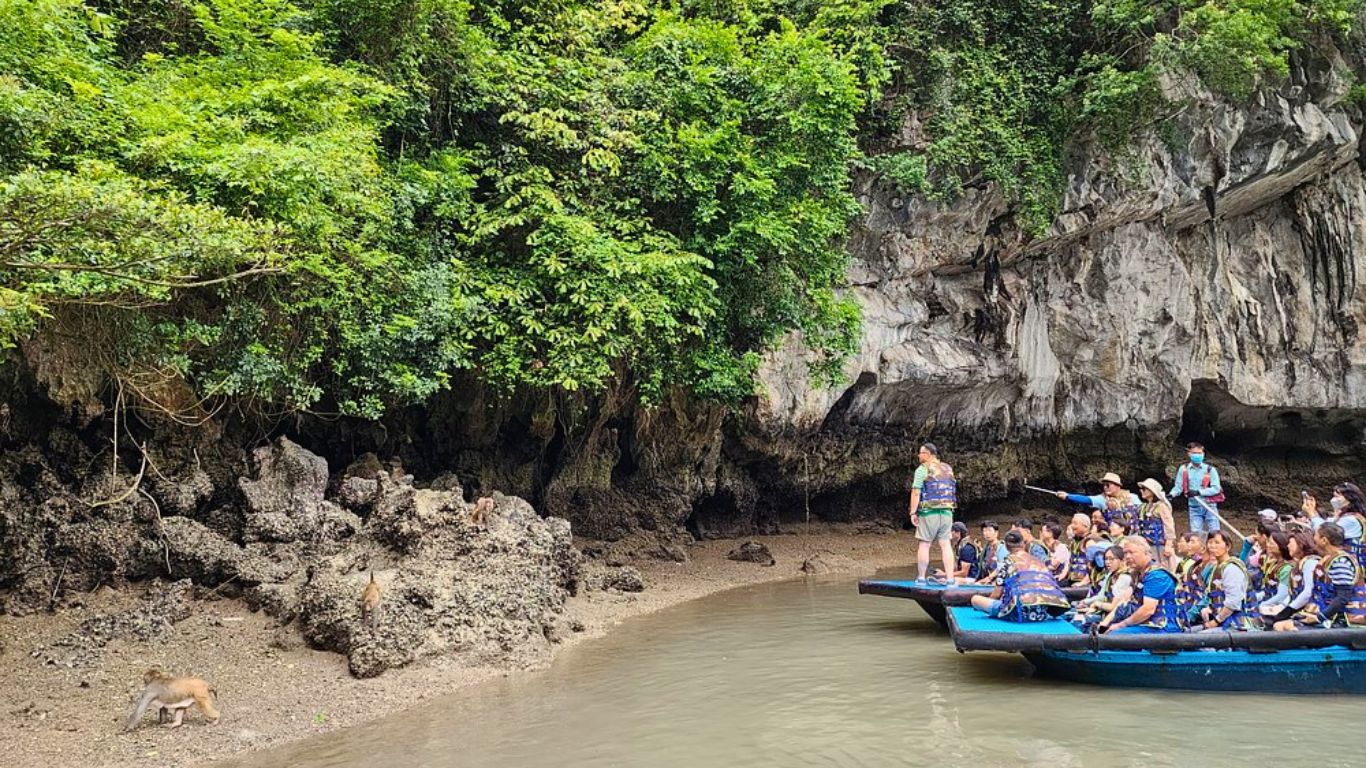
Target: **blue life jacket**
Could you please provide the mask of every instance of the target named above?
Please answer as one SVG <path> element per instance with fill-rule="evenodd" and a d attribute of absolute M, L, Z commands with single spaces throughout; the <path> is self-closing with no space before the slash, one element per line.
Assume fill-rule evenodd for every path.
<path fill-rule="evenodd" d="M 1345 609 L 1343 615 L 1333 617 L 1330 621 L 1326 615 L 1330 604 L 1334 598 L 1335 588 L 1329 577 L 1329 571 L 1332 564 L 1338 560 L 1345 557 L 1350 561 L 1357 576 L 1356 581 L 1359 587 L 1362 581 L 1360 566 L 1355 558 L 1345 551 L 1341 551 L 1330 559 L 1320 558 L 1314 573 L 1314 582 L 1312 594 L 1312 601 L 1320 618 L 1320 623 L 1329 626 L 1339 626 L 1347 621 L 1349 617 Z"/>
<path fill-rule="evenodd" d="M 1170 595 L 1159 600 L 1153 614 L 1141 625 L 1167 632 L 1179 632 L 1182 628 L 1178 615 L 1179 611 L 1175 595 Z M 1163 568 L 1153 568 L 1151 563 L 1148 570 L 1141 574 L 1134 574 L 1133 579 L 1133 595 L 1131 599 L 1132 609 L 1125 615 L 1132 615 L 1143 603 L 1145 599 L 1143 588 L 1143 581 L 1147 574 L 1155 570 L 1163 571 L 1169 575 L 1175 584 L 1180 584 L 1175 575 Z"/>
<path fill-rule="evenodd" d="M 984 542 L 982 546 L 981 562 L 982 574 L 979 578 L 982 578 L 995 572 L 1000 564 L 998 558 L 1000 544 L 998 543 L 994 545 Z"/>
<path fill-rule="evenodd" d="M 952 509 L 956 507 L 956 482 L 952 467 L 946 463 L 938 462 L 932 462 L 927 467 L 927 476 L 922 486 L 920 501 L 922 507 L 941 509 Z"/>
<path fill-rule="evenodd" d="M 962 553 L 964 549 L 970 550 L 974 556 L 969 566 L 967 577 L 975 580 L 980 578 L 984 575 L 983 570 L 983 549 L 971 541 L 964 539 L 961 543 L 959 550 L 958 557 L 960 564 L 963 560 Z"/>
<path fill-rule="evenodd" d="M 1068 581 L 1074 584 L 1079 582 L 1085 577 L 1091 576 L 1091 564 L 1086 551 L 1086 540 L 1073 540 L 1069 548 L 1070 554 L 1069 562 Z"/>
<path fill-rule="evenodd" d="M 1343 546 L 1344 550 L 1353 556 L 1358 563 L 1362 563 L 1365 556 L 1366 558 L 1366 539 L 1361 538 L 1345 540 Z M 1363 527 L 1366 527 L 1366 523 L 1363 523 Z"/>
<path fill-rule="evenodd" d="M 1178 578 L 1176 599 L 1183 626 L 1187 625 L 1204 595 L 1204 580 L 1202 572 L 1203 562 L 1203 556 L 1191 557 L 1187 556 L 1179 563 L 1177 569 Z"/>
<path fill-rule="evenodd" d="M 1250 582 L 1247 566 L 1238 558 L 1231 558 L 1222 565 L 1215 563 L 1211 568 L 1205 586 L 1208 604 L 1212 614 L 1216 617 L 1219 611 L 1224 605 L 1225 593 L 1222 583 L 1223 571 L 1231 565 L 1242 571 L 1246 581 Z M 1246 629 L 1248 620 L 1247 610 L 1248 598 L 1251 594 L 1250 589 L 1245 595 L 1243 607 L 1228 617 L 1219 626 L 1226 629 Z"/>
<path fill-rule="evenodd" d="M 1156 511 L 1160 506 L 1159 502 L 1143 503 L 1138 510 L 1138 532 L 1156 549 L 1156 554 L 1160 554 L 1166 542 L 1164 523 Z"/>
<path fill-rule="evenodd" d="M 1105 508 L 1101 510 L 1103 518 L 1107 526 L 1116 520 L 1128 526 L 1132 526 L 1139 515 L 1139 506 L 1135 501 L 1136 496 L 1130 494 L 1122 501 L 1109 496 L 1105 496 Z"/>
<path fill-rule="evenodd" d="M 1028 546 L 1028 553 L 1033 557 L 1043 563 L 1048 563 L 1050 559 L 1050 554 L 1038 540 L 1033 540 Z"/>
<path fill-rule="evenodd" d="M 1043 621 L 1067 611 L 1071 606 L 1053 576 L 1042 563 L 1033 558 L 1027 558 L 1027 562 L 1005 580 L 1002 586 L 1001 609 L 997 615 L 1001 618 L 1019 622 Z"/>
<path fill-rule="evenodd" d="M 1263 576 L 1257 602 L 1261 602 L 1272 597 L 1284 583 L 1289 589 L 1293 581 L 1293 575 L 1296 570 L 1293 563 L 1277 560 L 1264 560 L 1266 567 L 1262 570 Z"/>

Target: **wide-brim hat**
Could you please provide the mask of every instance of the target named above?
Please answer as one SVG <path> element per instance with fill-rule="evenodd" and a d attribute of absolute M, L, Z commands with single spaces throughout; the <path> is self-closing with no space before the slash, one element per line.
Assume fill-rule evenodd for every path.
<path fill-rule="evenodd" d="M 1119 476 L 1115 473 L 1111 472 L 1106 472 L 1100 479 L 1100 483 L 1111 483 L 1122 486 L 1122 482 Z"/>
<path fill-rule="evenodd" d="M 1139 483 L 1140 488 L 1145 488 L 1152 492 L 1156 497 L 1161 498 L 1165 495 L 1162 486 L 1154 478 L 1148 478 Z"/>

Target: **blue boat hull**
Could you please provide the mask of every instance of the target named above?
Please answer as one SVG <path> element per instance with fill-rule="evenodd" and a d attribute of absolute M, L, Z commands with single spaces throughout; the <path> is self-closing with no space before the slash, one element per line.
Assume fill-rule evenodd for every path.
<path fill-rule="evenodd" d="M 1305 694 L 1336 693 L 1366 693 L 1366 652 L 1339 648 L 1283 650 L 1269 653 L 1234 650 L 1151 653 L 1144 651 L 1114 651 L 1080 652 L 1043 650 L 1023 653 L 1040 675 L 1098 685 L 1215 691 L 1246 691 Z"/>
<path fill-rule="evenodd" d="M 947 627 L 947 609 L 943 598 L 950 585 L 938 584 L 927 584 L 909 580 L 861 580 L 858 587 L 859 593 L 915 600 L 930 618 L 943 627 Z M 958 590 L 988 593 L 993 589 L 988 586 L 970 585 L 959 585 L 951 588 Z"/>

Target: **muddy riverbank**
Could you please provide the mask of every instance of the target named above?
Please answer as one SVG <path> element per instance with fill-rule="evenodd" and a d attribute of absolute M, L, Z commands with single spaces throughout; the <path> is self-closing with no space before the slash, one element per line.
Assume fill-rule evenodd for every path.
<path fill-rule="evenodd" d="M 345 655 L 309 649 L 293 628 L 278 629 L 276 620 L 251 610 L 243 600 L 209 596 L 184 601 L 189 614 L 148 642 L 130 636 L 109 640 L 92 659 L 59 644 L 92 616 L 113 614 L 145 604 L 144 586 L 96 591 L 56 615 L 0 616 L 0 680 L 0 762 L 7 765 L 88 766 L 195 765 L 332 731 L 414 707 L 480 681 L 544 668 L 559 650 L 604 633 L 625 619 L 736 586 L 803 576 L 803 562 L 813 571 L 870 572 L 877 568 L 909 564 L 914 543 L 907 532 L 859 533 L 854 525 L 818 525 L 807 534 L 754 537 L 772 552 L 773 566 L 726 558 L 744 539 L 703 541 L 689 547 L 686 563 L 649 558 L 629 562 L 641 574 L 645 590 L 634 594 L 614 587 L 582 590 L 563 607 L 565 633 L 496 663 L 474 663 L 457 653 L 427 658 L 368 680 L 351 676 Z M 153 665 L 209 679 L 219 693 L 222 721 L 208 726 L 196 714 L 179 730 L 157 729 L 150 719 L 131 735 L 118 733 L 146 668 Z M 578 542 L 591 551 L 594 542 Z"/>

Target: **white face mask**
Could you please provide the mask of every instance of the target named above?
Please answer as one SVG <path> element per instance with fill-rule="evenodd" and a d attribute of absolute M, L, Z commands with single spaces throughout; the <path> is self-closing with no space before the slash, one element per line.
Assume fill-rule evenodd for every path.
<path fill-rule="evenodd" d="M 1346 500 L 1340 497 L 1335 496 L 1331 498 L 1330 503 L 1332 507 L 1335 511 L 1339 511 L 1346 506 Z"/>

